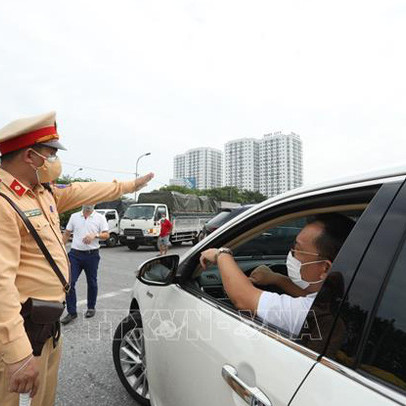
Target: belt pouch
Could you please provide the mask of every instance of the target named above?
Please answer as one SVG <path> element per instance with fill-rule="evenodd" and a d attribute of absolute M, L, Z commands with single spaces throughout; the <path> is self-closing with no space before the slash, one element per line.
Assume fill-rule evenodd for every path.
<path fill-rule="evenodd" d="M 54 336 L 54 340 L 58 338 L 55 336 L 59 330 L 59 320 L 64 310 L 65 304 L 58 302 L 30 298 L 22 305 L 21 314 L 24 319 L 24 326 L 28 337 L 32 346 L 34 356 L 39 356 L 47 339 Z"/>

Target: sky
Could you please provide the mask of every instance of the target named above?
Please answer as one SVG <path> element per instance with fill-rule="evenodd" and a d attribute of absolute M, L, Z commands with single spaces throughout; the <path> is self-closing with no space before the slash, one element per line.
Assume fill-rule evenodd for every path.
<path fill-rule="evenodd" d="M 156 176 L 146 190 L 162 187 L 172 178 L 174 156 L 196 147 L 211 147 L 222 149 L 228 140 L 246 137 L 261 138 L 265 134 L 278 131 L 299 133 L 303 141 L 304 157 L 304 183 L 308 185 L 405 163 L 406 139 L 406 54 L 404 50 L 406 34 L 406 2 L 394 0 L 342 0 L 338 1 L 314 0 L 199 0 L 124 0 L 108 1 L 72 0 L 65 2 L 42 0 L 1 0 L 0 8 L 0 127 L 17 118 L 56 110 L 59 134 L 68 151 L 60 153 L 65 174 L 91 178 L 101 181 L 134 177 L 137 158 L 148 151 L 152 154 L 139 160 L 138 173 L 154 172 Z"/>

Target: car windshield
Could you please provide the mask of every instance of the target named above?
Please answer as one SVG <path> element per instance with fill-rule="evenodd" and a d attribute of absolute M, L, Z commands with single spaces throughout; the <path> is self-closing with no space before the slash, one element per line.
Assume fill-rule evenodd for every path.
<path fill-rule="evenodd" d="M 123 218 L 126 219 L 149 219 L 153 218 L 155 207 L 153 206 L 142 205 L 139 205 L 135 206 L 130 206 L 126 211 Z"/>

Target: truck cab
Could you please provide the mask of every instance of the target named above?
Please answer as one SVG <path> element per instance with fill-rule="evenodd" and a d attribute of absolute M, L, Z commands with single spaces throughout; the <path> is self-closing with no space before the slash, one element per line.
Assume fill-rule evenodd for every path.
<path fill-rule="evenodd" d="M 157 244 L 160 231 L 160 219 L 164 213 L 169 220 L 169 212 L 168 207 L 164 204 L 142 203 L 144 204 L 134 204 L 128 207 L 120 223 L 120 237 L 119 237 L 121 244 L 127 245 L 129 249 L 136 250 L 141 245 L 153 246 L 157 249 Z"/>

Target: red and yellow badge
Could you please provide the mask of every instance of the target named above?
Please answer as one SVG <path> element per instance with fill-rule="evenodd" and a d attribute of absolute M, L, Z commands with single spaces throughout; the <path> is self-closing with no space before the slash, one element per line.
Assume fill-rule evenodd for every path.
<path fill-rule="evenodd" d="M 10 185 L 11 190 L 16 194 L 21 197 L 25 192 L 26 190 L 18 181 L 14 179 L 12 183 Z"/>

